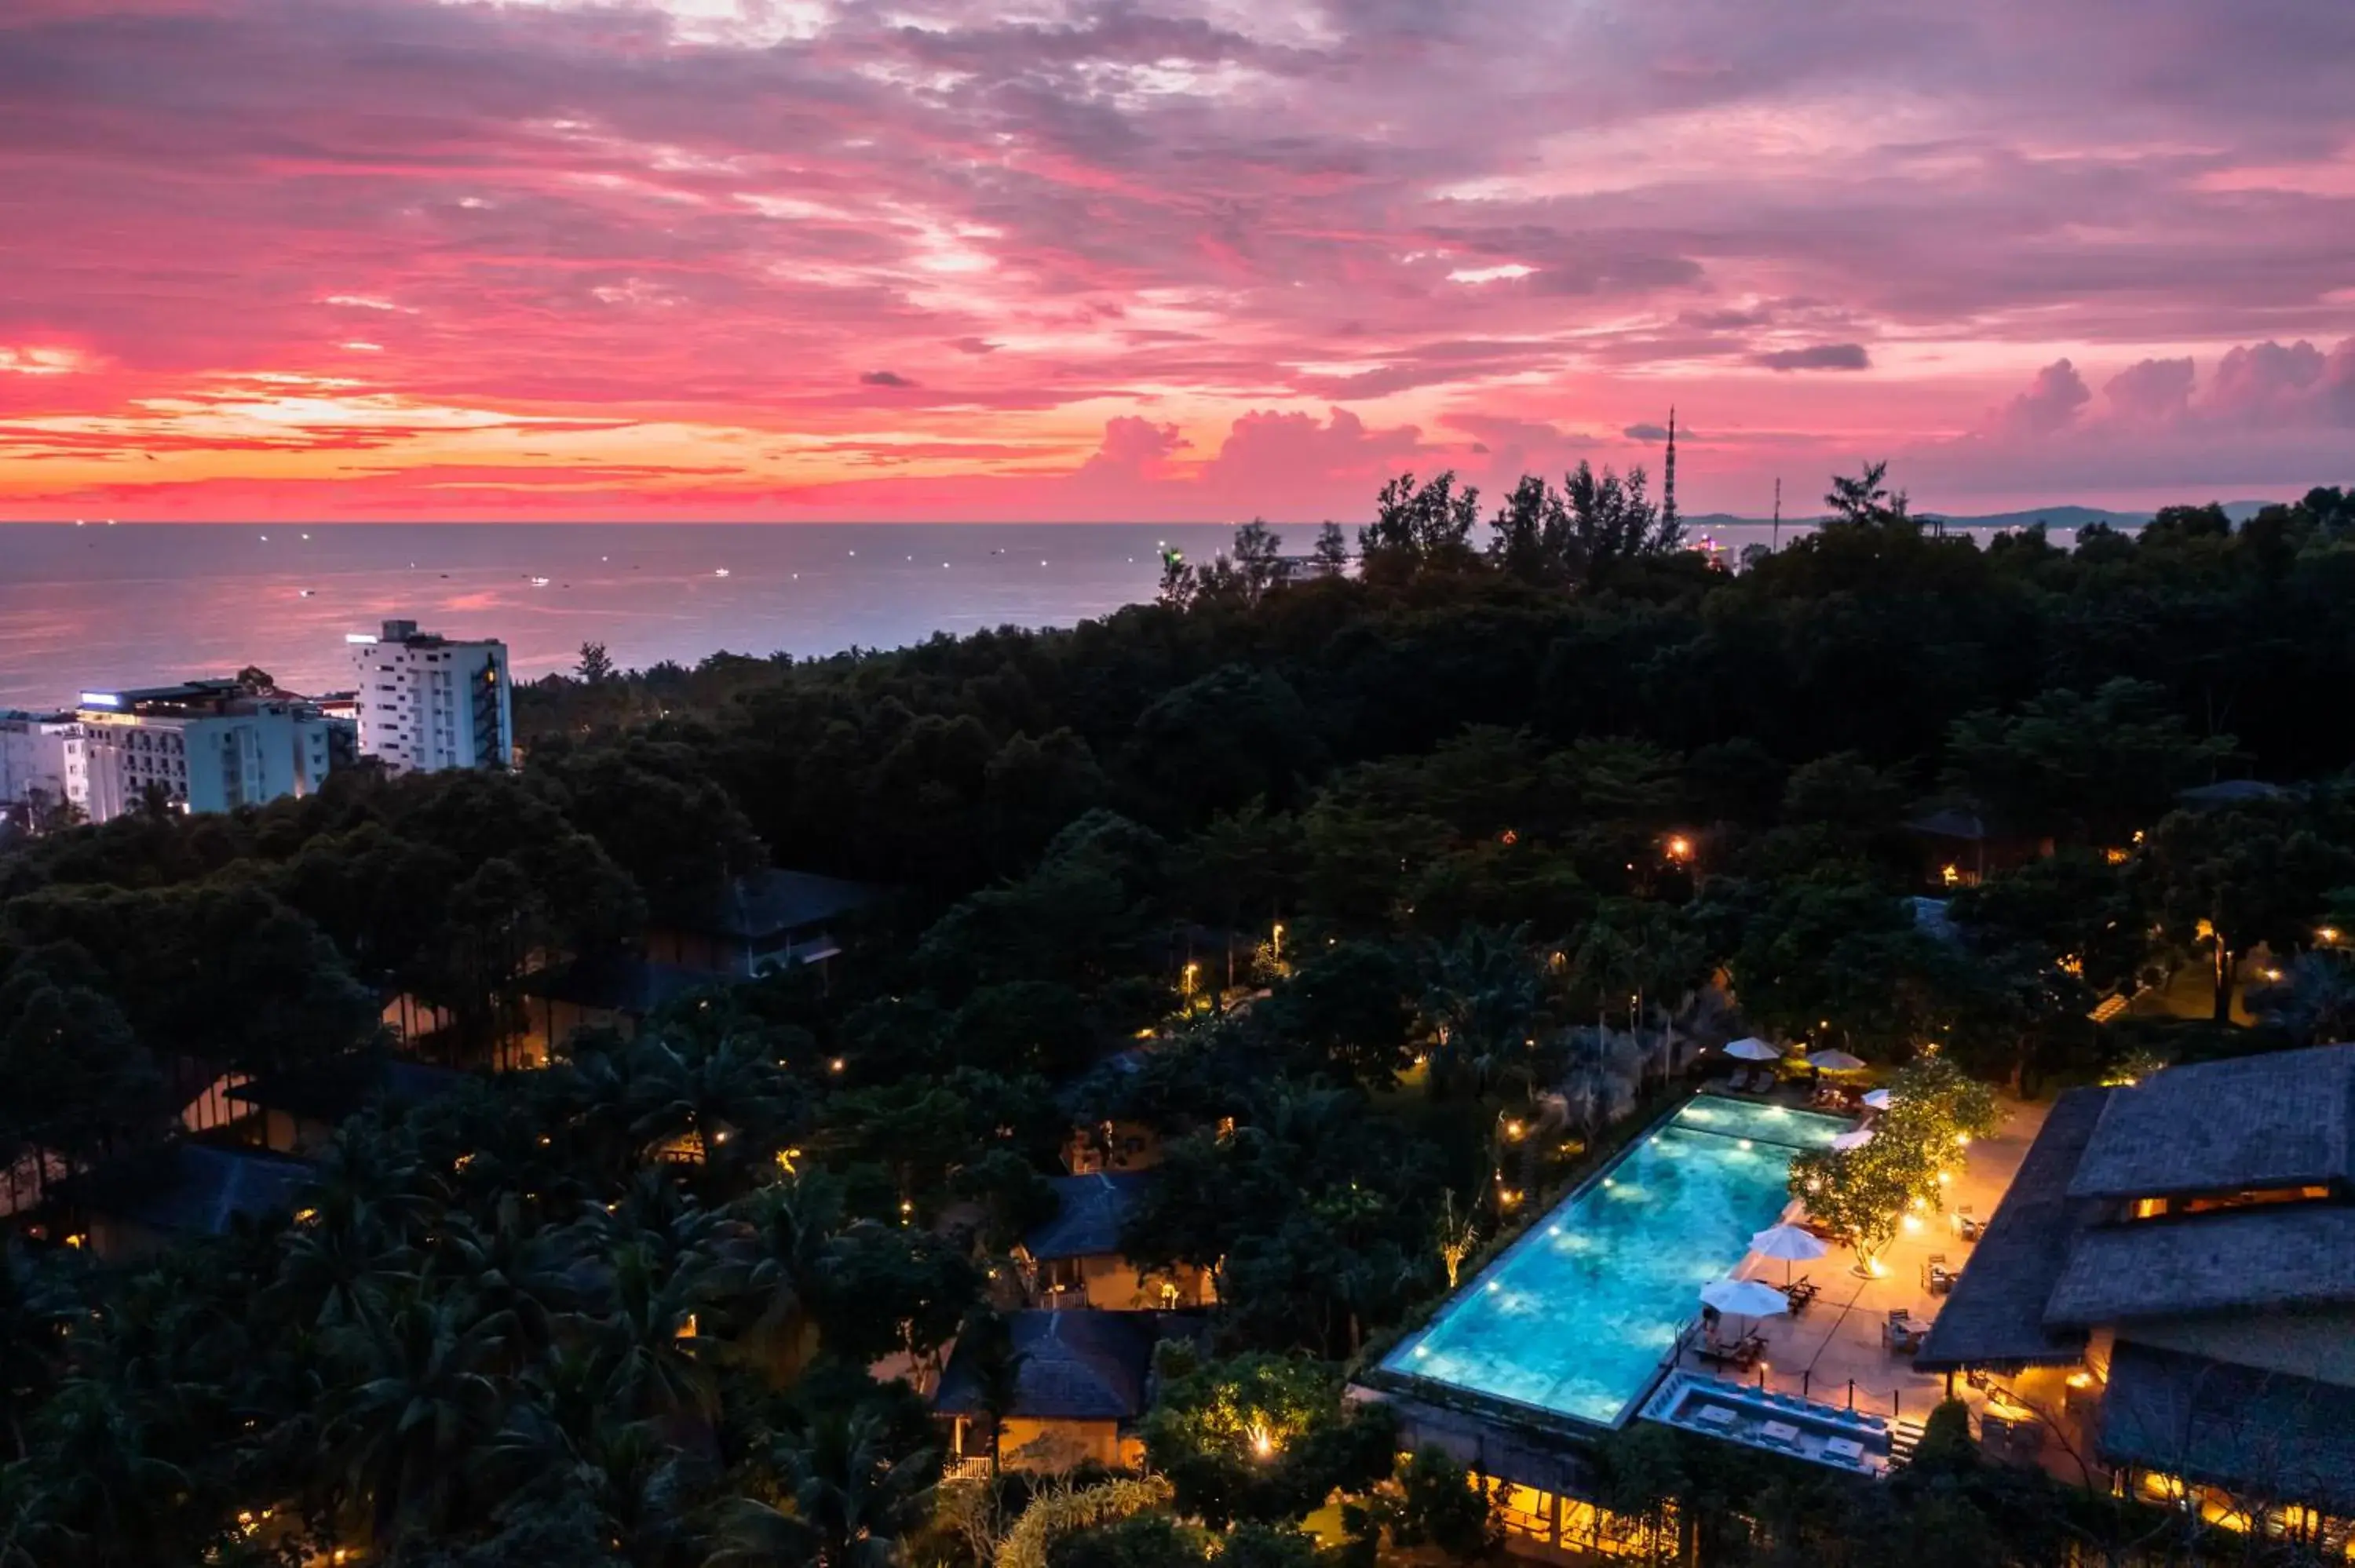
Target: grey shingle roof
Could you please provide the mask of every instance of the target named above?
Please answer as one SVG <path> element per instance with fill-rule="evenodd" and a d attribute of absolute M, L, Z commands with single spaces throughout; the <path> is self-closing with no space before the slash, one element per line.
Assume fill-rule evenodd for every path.
<path fill-rule="evenodd" d="M 771 869 L 735 878 L 696 927 L 710 934 L 755 940 L 821 924 L 878 901 L 883 891 L 867 885 L 806 873 Z"/>
<path fill-rule="evenodd" d="M 2355 1118 L 2355 1045 L 2341 1044 L 2176 1067 L 2112 1096 L 2070 1186 L 2073 1196 L 2127 1198 L 2346 1180 L 2351 1177 L 2350 1128 Z"/>
<path fill-rule="evenodd" d="M 1024 1249 L 1037 1261 L 1118 1254 L 1121 1230 L 1153 1176 L 1150 1171 L 1097 1173 L 1052 1179 L 1059 1207 L 1056 1215 L 1024 1237 Z"/>
<path fill-rule="evenodd" d="M 217 1234 L 226 1233 L 235 1218 L 292 1212 L 303 1189 L 314 1179 L 314 1168 L 302 1161 L 183 1141 L 133 1156 L 75 1182 L 70 1199 L 90 1211 L 176 1234 Z"/>
<path fill-rule="evenodd" d="M 2338 1515 L 2355 1513 L 2355 1390 L 2121 1340 L 2115 1350 L 2103 1404 L 2099 1447 L 2111 1463 L 2137 1465 L 2276 1501 L 2298 1501 Z"/>
<path fill-rule="evenodd" d="M 1199 1320 L 1158 1313 L 1076 1309 L 1060 1311 L 1033 1310 L 1010 1314 L 1007 1322 L 1013 1351 L 1018 1356 L 1016 1402 L 1009 1414 L 1030 1419 L 1133 1421 L 1148 1408 L 1153 1349 L 1161 1340 L 1199 1331 Z M 961 1344 L 951 1354 L 933 1401 L 934 1410 L 954 1415 L 983 1413 L 980 1379 Z"/>
<path fill-rule="evenodd" d="M 2067 1268 L 2074 1243 L 2103 1211 L 2103 1203 L 2069 1197 L 2070 1180 L 2100 1119 L 2112 1089 L 2080 1088 L 2061 1095 L 1940 1311 L 1913 1364 L 1928 1372 L 1963 1367 L 2074 1361 L 2082 1355 L 2087 1337 L 2081 1329 L 2047 1330 L 2044 1311 L 2054 1285 Z"/>
<path fill-rule="evenodd" d="M 677 966 L 625 956 L 596 960 L 584 960 L 526 974 L 516 988 L 528 997 L 641 1017 L 686 994 L 719 983 L 711 974 Z"/>
<path fill-rule="evenodd" d="M 457 1089 L 466 1076 L 457 1070 L 391 1059 L 376 1053 L 356 1053 L 322 1064 L 266 1077 L 227 1090 L 227 1097 L 248 1105 L 322 1121 L 341 1122 L 378 1098 L 398 1107 L 424 1104 Z"/>
<path fill-rule="evenodd" d="M 2048 1324 L 2093 1325 L 2238 1309 L 2265 1309 L 2355 1302 L 2355 1207 L 2300 1204 L 2112 1225 L 2087 1231 L 2079 1237 L 2044 1308 Z"/>

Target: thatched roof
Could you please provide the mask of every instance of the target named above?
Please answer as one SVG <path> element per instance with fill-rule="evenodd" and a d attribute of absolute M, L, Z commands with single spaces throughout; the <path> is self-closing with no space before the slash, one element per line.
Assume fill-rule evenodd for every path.
<path fill-rule="evenodd" d="M 2350 1163 L 2350 1127 L 2355 1127 L 2355 1044 L 2341 1044 L 2176 1067 L 2112 1096 L 2069 1188 L 2073 1196 L 2121 1199 L 2333 1182 L 2355 1178 L 2355 1163 Z"/>
<path fill-rule="evenodd" d="M 2297 1204 L 2218 1213 L 2180 1219 L 2137 1222 L 2089 1230 L 2079 1237 L 2043 1310 L 2047 1324 L 2085 1326 L 2234 1310 L 2267 1310 L 2355 1302 L 2355 1209 L 2338 1205 Z"/>
<path fill-rule="evenodd" d="M 457 1089 L 466 1075 L 453 1069 L 391 1059 L 377 1052 L 360 1052 L 256 1080 L 225 1091 L 228 1098 L 253 1107 L 318 1121 L 341 1122 L 377 1100 L 398 1106 L 420 1106 Z"/>
<path fill-rule="evenodd" d="M 1058 1201 L 1058 1214 L 1025 1236 L 1022 1245 L 1031 1257 L 1042 1262 L 1055 1259 L 1114 1255 L 1119 1253 L 1121 1231 L 1146 1189 L 1156 1178 L 1148 1171 L 1104 1172 L 1058 1178 L 1050 1181 Z"/>
<path fill-rule="evenodd" d="M 2072 1248 L 2087 1227 L 2100 1217 L 2104 1204 L 2069 1197 L 2070 1180 L 2114 1090 L 2084 1087 L 2062 1094 L 1939 1313 L 1914 1365 L 1928 1372 L 1974 1366 L 2072 1362 L 2081 1358 L 2088 1337 L 2079 1327 L 2046 1328 L 2046 1301 L 2070 1263 Z"/>
<path fill-rule="evenodd" d="M 886 895 L 875 886 L 809 873 L 768 869 L 733 879 L 698 919 L 687 923 L 693 929 L 712 935 L 755 941 L 815 927 L 876 902 Z"/>
<path fill-rule="evenodd" d="M 2121 1340 L 2115 1350 L 2103 1404 L 2099 1447 L 2105 1458 L 2230 1489 L 2252 1501 L 2298 1502 L 2341 1516 L 2355 1514 L 2355 1390 Z"/>
<path fill-rule="evenodd" d="M 302 1191 L 314 1179 L 315 1171 L 307 1162 L 227 1148 L 177 1140 L 154 1150 L 143 1150 L 77 1179 L 60 1193 L 91 1213 L 132 1222 L 169 1234 L 189 1235 L 226 1234 L 236 1218 L 257 1219 L 271 1213 L 291 1213 Z"/>
<path fill-rule="evenodd" d="M 1171 1314 L 1073 1309 L 1022 1311 L 1009 1315 L 1007 1322 L 1016 1365 L 1016 1399 L 1007 1414 L 1027 1419 L 1134 1421 L 1148 1409 L 1154 1347 L 1162 1340 L 1200 1333 L 1201 1320 Z M 985 1409 L 980 1372 L 961 1344 L 951 1354 L 933 1401 L 934 1410 L 952 1414 L 980 1414 Z"/>

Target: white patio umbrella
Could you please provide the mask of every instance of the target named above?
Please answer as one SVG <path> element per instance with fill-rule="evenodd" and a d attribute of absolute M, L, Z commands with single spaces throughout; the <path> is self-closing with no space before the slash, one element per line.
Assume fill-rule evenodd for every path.
<path fill-rule="evenodd" d="M 1859 1128 L 1838 1136 L 1831 1141 L 1831 1149 L 1843 1151 L 1859 1149 L 1871 1142 L 1876 1135 L 1872 1128 Z"/>
<path fill-rule="evenodd" d="M 1877 1111 L 1884 1111 L 1889 1107 L 1892 1092 L 1885 1087 L 1870 1091 L 1861 1097 L 1861 1103 L 1868 1107 Z"/>
<path fill-rule="evenodd" d="M 1803 1227 L 1791 1224 L 1779 1224 L 1753 1234 L 1750 1239 L 1749 1250 L 1758 1255 L 1784 1260 L 1786 1264 L 1786 1287 L 1790 1281 L 1792 1262 L 1822 1258 L 1828 1250 L 1827 1243 Z"/>
<path fill-rule="evenodd" d="M 1843 1050 L 1829 1049 L 1811 1054 L 1807 1058 L 1810 1065 L 1822 1071 L 1834 1072 L 1853 1071 L 1863 1067 L 1867 1065 L 1859 1058 Z"/>
<path fill-rule="evenodd" d="M 1763 1062 L 1779 1060 L 1785 1053 L 1779 1048 L 1754 1036 L 1736 1040 L 1724 1047 L 1725 1054 L 1743 1061 Z"/>
<path fill-rule="evenodd" d="M 1754 1319 L 1786 1313 L 1790 1308 L 1787 1298 L 1770 1285 L 1759 1281 L 1726 1277 L 1704 1286 L 1700 1293 L 1701 1303 L 1721 1313 L 1742 1318 Z"/>

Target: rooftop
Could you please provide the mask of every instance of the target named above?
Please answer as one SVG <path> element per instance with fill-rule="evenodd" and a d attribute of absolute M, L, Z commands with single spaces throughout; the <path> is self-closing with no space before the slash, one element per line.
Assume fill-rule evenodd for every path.
<path fill-rule="evenodd" d="M 874 903 L 884 895 L 883 891 L 871 885 L 808 873 L 771 869 L 735 878 L 699 924 L 699 928 L 712 935 L 754 939 L 816 925 Z"/>
<path fill-rule="evenodd" d="M 75 1180 L 68 1194 L 72 1202 L 90 1211 L 176 1234 L 218 1234 L 227 1232 L 235 1219 L 291 1211 L 299 1193 L 313 1179 L 313 1168 L 303 1161 L 176 1140 L 159 1149 L 144 1151 Z"/>
<path fill-rule="evenodd" d="M 2202 1481 L 2305 1499 L 2338 1514 L 2355 1513 L 2355 1390 L 2137 1344 L 2121 1342 L 2114 1352 L 2103 1407 L 2100 1446 L 2111 1459 Z"/>
<path fill-rule="evenodd" d="M 1098 1172 L 1057 1178 L 1050 1181 L 1058 1201 L 1058 1214 L 1025 1236 L 1023 1247 L 1037 1261 L 1117 1254 L 1122 1229 L 1154 1177 L 1151 1171 Z"/>
<path fill-rule="evenodd" d="M 309 1120 L 340 1122 L 378 1098 L 399 1105 L 421 1104 L 453 1090 L 466 1075 L 452 1069 L 395 1060 L 375 1053 L 357 1053 L 309 1067 L 259 1078 L 227 1091 L 227 1097 L 253 1107 L 282 1111 Z"/>
<path fill-rule="evenodd" d="M 525 975 L 517 989 L 528 997 L 641 1018 L 670 1001 L 715 983 L 711 975 L 698 970 L 627 957 L 601 959 L 585 959 Z"/>
<path fill-rule="evenodd" d="M 1960 1277 L 1936 1316 L 1914 1366 L 1926 1372 L 1980 1365 L 2014 1365 L 2077 1361 L 2087 1338 L 2081 1330 L 2047 1330 L 2044 1312 L 2054 1285 L 2067 1267 L 2074 1240 L 2101 1213 L 2101 1203 L 2069 1197 L 2068 1183 L 2113 1090 L 2083 1087 L 2062 1094 L 2043 1118 L 2042 1128 L 1998 1204 Z"/>
<path fill-rule="evenodd" d="M 2350 1158 L 2350 1123 L 2355 1121 L 2355 1044 L 2339 1044 L 2175 1067 L 2112 1095 L 2068 1188 L 2072 1196 L 2120 1199 L 2332 1182 L 2355 1178 Z"/>
<path fill-rule="evenodd" d="M 1076 1310 L 1028 1310 L 1009 1314 L 1007 1321 L 1017 1369 L 1017 1395 L 1008 1414 L 1031 1419 L 1131 1421 L 1143 1415 L 1147 1407 L 1154 1347 L 1162 1340 L 1199 1334 L 1201 1320 L 1166 1313 Z M 932 1404 L 943 1414 L 973 1414 L 985 1411 L 980 1372 L 961 1340 L 945 1367 Z"/>
<path fill-rule="evenodd" d="M 2088 1229 L 2078 1236 L 2043 1310 L 2049 1324 L 2091 1326 L 2224 1311 L 2257 1311 L 2355 1303 L 2355 1208 L 2328 1204 L 2266 1206 L 2175 1220 L 2138 1222 Z"/>

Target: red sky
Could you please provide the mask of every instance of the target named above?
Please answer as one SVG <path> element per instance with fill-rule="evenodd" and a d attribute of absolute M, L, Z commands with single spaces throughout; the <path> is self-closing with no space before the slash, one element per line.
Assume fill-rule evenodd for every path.
<path fill-rule="evenodd" d="M 2338 0 L 1036 0 L 1022 5 L 946 0 L 5 0 L 0 5 L 0 518 L 492 517 L 1305 519 L 1359 516 L 1385 472 L 1453 468 L 1490 487 L 1521 470 L 1657 460 L 1651 427 L 1678 404 L 1684 507 L 1763 514 L 1778 474 L 1795 512 L 1811 510 L 1828 470 L 1886 455 L 1920 503 L 1962 513 L 2063 500 L 2122 505 L 2286 493 L 2355 472 L 2355 7 Z"/>

